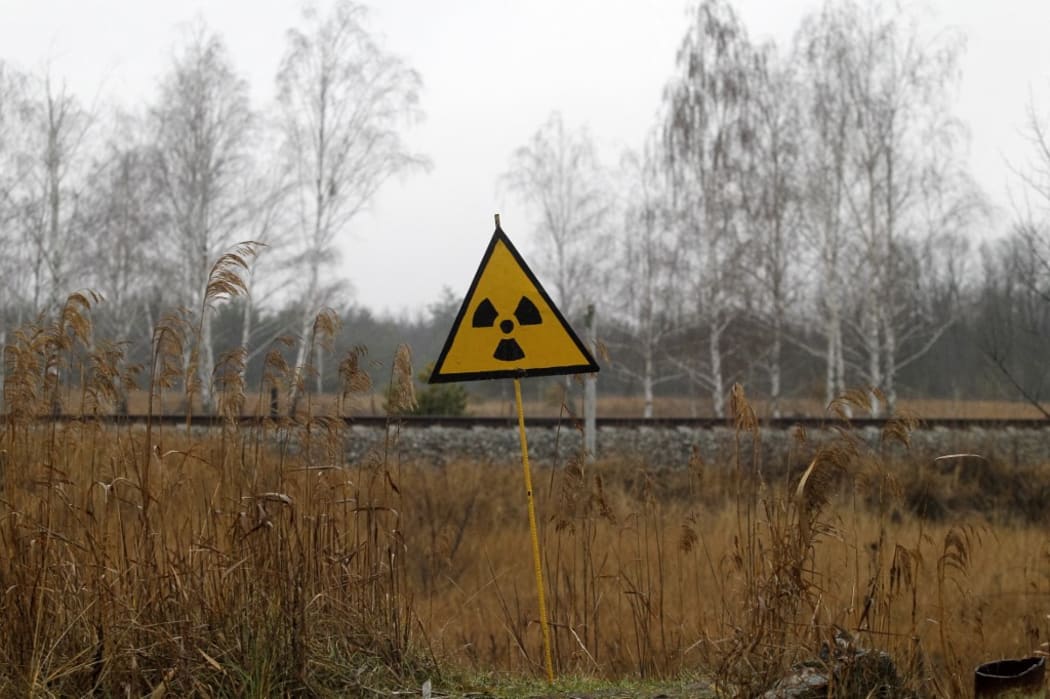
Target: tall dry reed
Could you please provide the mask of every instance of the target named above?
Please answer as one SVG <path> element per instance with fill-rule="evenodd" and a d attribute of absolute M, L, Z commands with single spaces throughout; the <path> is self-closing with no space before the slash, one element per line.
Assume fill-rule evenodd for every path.
<path fill-rule="evenodd" d="M 245 399 L 243 347 L 221 357 L 213 377 L 219 411 L 228 421 L 213 433 L 167 426 L 150 418 L 144 426 L 103 422 L 98 416 L 111 412 L 138 369 L 124 366 L 119 346 L 93 341 L 90 310 L 101 299 L 83 292 L 72 296 L 55 319 L 18 330 L 5 351 L 7 421 L 0 439 L 3 487 L 0 522 L 0 612 L 6 621 L 0 637 L 0 693 L 37 696 L 245 694 L 268 696 L 290 693 L 344 692 L 372 683 L 388 685 L 434 669 L 434 662 L 416 645 L 397 484 L 381 457 L 347 467 L 344 459 L 345 421 L 313 412 L 307 391 L 300 412 L 249 428 L 238 421 Z M 196 376 L 198 329 L 184 311 L 167 314 L 157 325 L 147 374 L 150 410 L 170 391 L 181 391 L 187 407 L 200 389 Z M 208 290 L 227 295 L 240 290 L 240 257 L 215 266 Z M 83 396 L 75 421 L 49 419 L 75 377 Z M 267 358 L 267 381 L 286 389 L 296 375 L 276 353 Z M 334 334 L 333 313 L 319 315 L 312 342 L 323 342 Z M 362 378 L 349 370 L 347 392 L 360 391 Z"/>

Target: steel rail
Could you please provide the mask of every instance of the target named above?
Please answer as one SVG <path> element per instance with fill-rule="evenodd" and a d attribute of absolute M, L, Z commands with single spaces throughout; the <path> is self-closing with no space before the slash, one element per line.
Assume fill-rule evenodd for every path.
<path fill-rule="evenodd" d="M 144 414 L 57 415 L 17 416 L 0 414 L 0 425 L 24 420 L 48 423 L 96 422 L 106 424 L 145 424 L 149 421 L 157 425 L 189 425 L 193 427 L 216 427 L 233 423 L 243 426 L 272 425 L 276 426 L 305 425 L 308 420 L 304 417 L 242 415 L 232 419 L 221 415 L 205 414 L 167 414 L 148 416 Z M 360 415 L 335 417 L 348 425 L 367 427 L 398 426 L 408 428 L 437 428 L 460 429 L 487 428 L 517 428 L 516 416 L 390 416 Z M 597 417 L 597 428 L 648 429 L 735 429 L 732 419 L 707 417 Z M 1039 418 L 929 418 L 917 420 L 914 425 L 916 429 L 944 429 L 955 430 L 978 429 L 1000 430 L 1019 429 L 1050 429 L 1050 420 Z M 894 423 L 895 418 L 858 418 L 847 420 L 834 417 L 801 417 L 760 418 L 758 423 L 761 428 L 774 430 L 805 429 L 827 429 L 842 427 L 881 429 Z M 582 429 L 583 417 L 542 417 L 527 418 L 527 424 L 534 427 Z M 311 422 L 318 423 L 332 420 L 333 416 L 314 416 Z"/>

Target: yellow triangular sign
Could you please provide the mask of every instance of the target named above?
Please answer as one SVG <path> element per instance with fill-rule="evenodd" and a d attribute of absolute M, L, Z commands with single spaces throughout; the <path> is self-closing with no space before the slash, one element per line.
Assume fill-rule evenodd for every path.
<path fill-rule="evenodd" d="M 483 379 L 598 372 L 599 368 L 591 354 L 573 331 L 498 224 L 429 379 L 430 384 Z"/>

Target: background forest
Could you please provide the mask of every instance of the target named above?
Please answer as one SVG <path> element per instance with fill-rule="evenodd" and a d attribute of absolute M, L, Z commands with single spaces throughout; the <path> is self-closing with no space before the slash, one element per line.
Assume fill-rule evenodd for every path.
<path fill-rule="evenodd" d="M 1016 398 L 1038 404 L 1050 388 L 1041 358 L 1050 326 L 1050 105 L 1029 104 L 1026 120 L 1032 158 L 1014 166 L 1018 196 L 1011 214 L 992 210 L 967 169 L 967 126 L 951 112 L 965 36 L 923 24 L 909 10 L 890 3 L 832 0 L 801 22 L 790 45 L 755 42 L 728 2 L 702 1 L 683 18 L 682 38 L 650 131 L 615 162 L 603 162 L 586 126 L 566 123 L 557 110 L 509 158 L 499 183 L 534 214 L 534 226 L 509 230 L 563 312 L 579 326 L 590 304 L 597 307 L 602 394 L 640 396 L 647 417 L 657 396 L 706 395 L 705 410 L 723 416 L 729 386 L 739 381 L 776 416 L 787 397 L 828 401 L 853 386 L 874 386 L 892 410 L 899 396 L 965 399 Z M 382 186 L 397 175 L 430 168 L 426 153 L 413 152 L 403 137 L 424 115 L 425 66 L 407 66 L 370 32 L 366 7 L 341 1 L 325 11 L 307 9 L 286 36 L 272 104 L 255 104 L 221 37 L 200 19 L 181 28 L 152 100 L 131 110 L 80 102 L 56 75 L 0 62 L 0 344 L 24 325 L 59 311 L 68 293 L 90 288 L 106 300 L 96 308 L 93 342 L 125 342 L 129 364 L 145 363 L 162 315 L 179 307 L 200 336 L 201 357 L 190 357 L 208 407 L 216 364 L 234 348 L 245 347 L 247 385 L 259 385 L 265 353 L 281 346 L 291 367 L 318 367 L 308 381 L 300 374 L 290 390 L 336 391 L 340 362 L 361 352 L 380 378 L 400 343 L 411 345 L 417 370 L 435 359 L 461 300 L 450 291 L 416 311 L 384 315 L 354 303 L 336 253 Z M 222 304 L 204 296 L 214 261 L 245 240 L 238 252 L 251 269 L 249 289 Z M 313 343 L 318 313 L 339 327 L 331 345 Z M 399 250 L 377 263 L 396 275 Z M 469 391 L 483 397 L 499 388 L 477 383 Z"/>

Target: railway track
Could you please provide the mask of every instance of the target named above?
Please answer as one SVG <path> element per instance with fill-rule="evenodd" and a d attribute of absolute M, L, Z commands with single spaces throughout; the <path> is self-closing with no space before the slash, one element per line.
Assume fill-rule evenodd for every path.
<path fill-rule="evenodd" d="M 412 428 L 438 427 L 451 429 L 494 428 L 513 428 L 517 426 L 517 416 L 475 416 L 459 417 L 437 416 L 406 416 L 394 417 L 363 415 L 342 417 L 346 424 L 367 427 L 381 427 L 391 425 Z M 86 416 L 61 414 L 36 417 L 39 422 L 99 422 L 109 424 L 146 424 L 150 419 L 154 424 L 217 427 L 229 422 L 226 417 L 208 414 L 183 415 L 169 414 L 148 416 L 143 414 Z M 644 429 L 709 429 L 734 426 L 732 421 L 726 418 L 660 417 L 648 419 L 632 417 L 597 417 L 597 428 Z M 1004 430 L 1011 429 L 1050 429 L 1050 420 L 1038 418 L 931 418 L 918 421 L 918 428 L 959 430 L 976 429 Z M 845 425 L 844 421 L 828 417 L 783 417 L 762 419 L 759 425 L 770 430 L 785 430 L 801 427 L 808 430 Z M 553 428 L 559 426 L 571 429 L 582 424 L 582 418 L 566 417 L 525 417 L 528 426 Z M 246 415 L 236 419 L 241 426 L 254 426 L 266 424 L 304 424 L 303 418 L 294 418 Z M 848 421 L 853 428 L 883 428 L 889 419 L 859 418 Z M 12 417 L 0 415 L 0 421 L 9 422 Z"/>

